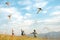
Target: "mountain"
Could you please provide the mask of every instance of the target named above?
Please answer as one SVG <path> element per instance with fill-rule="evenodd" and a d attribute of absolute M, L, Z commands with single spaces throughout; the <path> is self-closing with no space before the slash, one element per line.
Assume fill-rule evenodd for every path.
<path fill-rule="evenodd" d="M 38 34 L 39 37 L 43 37 L 41 36 L 46 37 L 52 38 L 50 37 L 56 38 L 60 38 L 60 32 L 50 32 L 48 33 L 42 34 Z"/>
<path fill-rule="evenodd" d="M 37 37 L 44 38 L 52 39 L 57 40 L 59 40 L 60 38 L 60 32 L 49 32 L 49 33 L 37 34 Z M 27 36 L 34 36 L 31 34 L 29 35 Z"/>

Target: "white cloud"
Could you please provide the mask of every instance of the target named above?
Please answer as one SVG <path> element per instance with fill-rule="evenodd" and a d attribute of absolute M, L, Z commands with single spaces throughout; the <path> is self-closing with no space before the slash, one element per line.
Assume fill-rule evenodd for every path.
<path fill-rule="evenodd" d="M 45 15 L 47 14 L 48 10 L 44 10 L 43 12 L 42 10 L 42 15 L 46 16 Z"/>
<path fill-rule="evenodd" d="M 12 7 L 13 8 L 0 8 L 0 12 L 12 13 L 15 12 L 16 9 Z"/>
<path fill-rule="evenodd" d="M 54 22 L 59 22 L 60 19 L 54 18 L 50 18 L 52 19 L 47 19 L 43 21 L 46 22 L 51 22 L 49 23 Z"/>
<path fill-rule="evenodd" d="M 18 12 L 16 8 L 2 8 L 0 9 L 2 14 L 2 12 L 6 12 L 5 13 L 7 12 L 12 14 L 12 17 L 10 22 L 13 23 L 19 23 L 20 24 L 19 22 L 23 21 L 25 21 L 21 23 L 21 25 L 23 24 L 24 25 L 30 25 L 32 22 L 32 20 L 27 20 L 27 18 L 29 18 L 32 16 L 31 14 L 27 13 L 24 15 L 26 16 L 22 16 L 20 12 Z M 25 18 L 26 20 L 24 20 L 24 17 L 25 17 L 27 17 Z M 4 10 L 3 11 L 3 9 L 4 9 Z M 27 23 L 28 23 L 29 24 L 27 24 Z"/>
<path fill-rule="evenodd" d="M 29 11 L 31 10 L 31 6 L 27 6 L 24 8 L 22 9 L 27 9 L 25 10 Z"/>
<path fill-rule="evenodd" d="M 15 33 L 17 31 L 18 32 L 22 29 L 23 30 L 24 30 L 26 34 L 29 34 L 31 32 L 30 28 L 31 30 L 30 26 L 34 23 L 34 20 L 26 20 L 28 19 L 22 21 L 16 22 L 19 20 L 15 21 L 14 22 L 13 24 L 11 21 L 10 25 L 11 24 L 10 26 L 14 29 L 16 30 Z M 19 30 L 18 31 L 17 30 L 18 28 Z M 18 34 L 18 33 L 17 33 L 17 34 Z"/>
<path fill-rule="evenodd" d="M 60 16 L 52 16 L 54 17 L 42 20 L 40 19 L 41 20 L 37 20 L 38 27 L 38 31 L 40 29 L 41 31 L 41 33 L 51 32 L 53 31 L 57 32 L 60 31 Z M 50 31 L 43 29 L 45 27 L 47 27 L 52 31 Z M 39 28 L 43 27 L 42 29 Z M 59 28 L 59 29 L 58 30 L 58 28 Z M 44 32 L 44 30 L 45 30 L 45 31 Z M 40 32 L 39 31 L 39 33 L 40 33 Z"/>
<path fill-rule="evenodd" d="M 24 19 L 28 19 L 32 17 L 32 14 L 28 13 L 27 12 L 24 16 Z"/>
<path fill-rule="evenodd" d="M 10 13 L 12 15 L 12 19 L 16 18 L 17 19 L 22 19 L 24 17 L 20 15 L 22 14 L 21 13 L 17 11 L 18 10 L 14 7 L 9 7 L 11 8 L 0 8 L 0 13 L 6 16 L 7 17 Z"/>
<path fill-rule="evenodd" d="M 43 13 L 47 13 L 47 11 L 43 11 Z"/>
<path fill-rule="evenodd" d="M 13 25 L 17 27 L 17 26 L 20 27 L 24 28 L 25 27 L 29 27 L 35 22 L 32 20 L 26 20 L 28 19 L 18 22 L 16 20 L 15 22 L 11 24 Z"/>
<path fill-rule="evenodd" d="M 33 20 L 25 20 L 23 24 L 26 25 L 32 25 L 33 24 Z"/>
<path fill-rule="evenodd" d="M 60 11 L 54 11 L 56 12 L 52 12 L 51 15 L 54 16 L 60 16 Z"/>
<path fill-rule="evenodd" d="M 54 7 L 50 6 L 45 9 L 48 10 Z"/>
<path fill-rule="evenodd" d="M 59 9 L 60 11 L 60 4 L 59 6 L 55 6 L 54 9 Z"/>
<path fill-rule="evenodd" d="M 30 5 L 31 3 L 31 1 L 27 0 L 23 1 L 18 1 L 18 4 L 21 5 Z"/>
<path fill-rule="evenodd" d="M 40 7 L 42 8 L 46 6 L 48 2 L 36 2 L 33 6 L 37 8 L 41 8 Z"/>
<path fill-rule="evenodd" d="M 29 33 L 26 29 L 30 29 L 30 27 L 34 23 L 34 20 L 30 20 L 26 18 L 31 18 L 33 16 L 30 13 L 27 13 L 23 17 L 20 12 L 17 11 L 17 9 L 12 7 L 12 8 L 1 8 L 0 10 L 1 10 L 0 12 L 1 12 L 1 14 L 3 14 L 5 15 L 8 16 L 8 14 L 10 14 L 11 13 L 12 14 L 11 20 L 10 21 L 8 21 L 8 25 L 6 24 L 7 26 L 6 27 L 9 28 L 9 30 L 10 32 L 7 33 L 8 34 L 10 33 L 11 34 L 11 28 L 13 28 L 14 30 L 16 30 L 15 32 L 17 35 L 18 33 L 16 33 L 16 31 L 18 32 L 19 31 L 21 30 L 19 28 L 21 28 L 24 29 L 25 31 Z M 24 17 L 26 17 L 24 21 Z M 19 30 L 17 31 L 18 28 Z M 4 13 L 2 13 L 3 11 Z M 2 19 L 3 20 L 3 19 Z M 5 27 L 4 27 L 5 28 Z M 7 30 L 6 30 L 7 31 Z M 29 31 L 30 31 L 30 30 Z"/>
<path fill-rule="evenodd" d="M 28 11 L 30 11 L 32 7 L 32 2 L 29 0 L 26 0 L 22 1 L 18 1 L 19 6 L 20 5 L 24 5 L 26 7 L 21 8 L 24 10 L 24 9 Z"/>
<path fill-rule="evenodd" d="M 31 16 L 32 15 L 28 13 L 24 14 L 27 16 Z"/>

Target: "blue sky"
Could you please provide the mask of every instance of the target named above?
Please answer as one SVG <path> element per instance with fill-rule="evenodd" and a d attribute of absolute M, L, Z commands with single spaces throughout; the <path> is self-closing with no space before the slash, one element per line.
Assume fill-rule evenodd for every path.
<path fill-rule="evenodd" d="M 0 33 L 2 33 L 11 34 L 11 30 L 14 29 L 14 33 L 17 35 L 20 35 L 20 31 L 21 29 L 25 30 L 25 33 L 29 34 L 30 33 L 34 30 L 32 29 L 36 29 L 38 33 L 45 33 L 54 31 L 58 32 L 56 31 L 60 31 L 60 0 L 12 0 L 14 1 L 10 0 L 0 0 Z M 39 14 L 36 14 L 38 10 L 37 8 L 42 8 L 42 10 L 43 11 L 39 12 Z M 10 20 L 8 19 L 8 15 L 11 14 L 12 15 Z M 8 2 L 11 4 L 8 6 L 4 3 Z"/>

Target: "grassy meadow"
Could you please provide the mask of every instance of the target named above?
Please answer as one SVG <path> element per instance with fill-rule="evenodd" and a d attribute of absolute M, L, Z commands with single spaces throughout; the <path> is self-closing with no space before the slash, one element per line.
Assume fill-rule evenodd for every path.
<path fill-rule="evenodd" d="M 0 40 L 47 40 L 47 38 L 38 38 L 37 36 L 37 38 L 26 36 L 27 35 L 22 36 L 18 36 L 6 35 L 0 34 Z"/>

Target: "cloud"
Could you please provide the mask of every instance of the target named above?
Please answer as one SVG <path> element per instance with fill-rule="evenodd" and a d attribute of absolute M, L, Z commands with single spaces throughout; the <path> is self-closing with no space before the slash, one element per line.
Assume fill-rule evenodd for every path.
<path fill-rule="evenodd" d="M 22 21 L 24 21 L 23 24 L 24 26 L 26 24 L 26 25 L 30 25 L 32 22 L 32 20 L 28 20 L 27 18 L 30 18 L 32 15 L 30 13 L 26 13 L 23 17 L 20 12 L 18 12 L 16 8 L 12 7 L 10 8 L 1 8 L 0 10 L 1 14 L 2 14 L 9 16 L 7 15 L 11 13 L 12 15 L 11 21 L 9 22 L 14 23 L 18 23 Z M 26 17 L 26 20 L 24 20 L 24 17 Z M 3 13 L 3 12 L 4 12 L 5 13 Z M 27 24 L 27 23 L 28 23 L 29 24 Z M 24 23 L 25 23 L 25 24 L 24 24 Z"/>
<path fill-rule="evenodd" d="M 32 10 L 31 9 L 31 6 L 27 6 L 24 8 L 22 8 L 28 11 Z"/>
<path fill-rule="evenodd" d="M 28 26 L 33 24 L 33 20 L 25 20 L 23 24 L 23 25 L 27 25 Z"/>
<path fill-rule="evenodd" d="M 47 13 L 47 11 L 43 11 L 43 13 Z"/>
<path fill-rule="evenodd" d="M 38 23 L 38 26 L 36 26 L 37 27 L 36 30 L 39 30 L 37 31 L 38 33 L 47 33 L 47 32 L 52 32 L 53 31 L 57 32 L 60 31 L 58 28 L 60 28 L 60 24 L 56 22 L 40 22 L 40 23 Z M 48 27 L 49 28 L 49 30 L 46 29 L 44 29 L 44 27 Z M 50 31 L 50 30 L 52 30 Z M 40 32 L 39 32 L 40 31 Z"/>
<path fill-rule="evenodd" d="M 32 18 L 32 14 L 28 13 L 27 12 L 24 16 L 24 19 L 28 19 Z"/>
<path fill-rule="evenodd" d="M 24 6 L 23 8 L 22 6 L 22 10 L 25 10 L 29 12 L 30 10 L 31 12 L 32 4 L 33 2 L 30 0 L 26 0 L 22 1 L 18 1 L 18 4 Z"/>
<path fill-rule="evenodd" d="M 16 33 L 16 31 L 19 32 L 21 29 L 25 30 L 27 32 L 28 32 L 26 29 L 29 29 L 31 24 L 32 25 L 34 22 L 33 20 L 29 20 L 29 19 L 27 19 L 27 18 L 31 18 L 32 16 L 31 14 L 27 13 L 24 16 L 23 15 L 21 15 L 21 12 L 18 12 L 16 8 L 12 7 L 11 8 L 2 8 L 0 9 L 0 12 L 2 15 L 4 15 L 4 17 L 2 16 L 2 19 L 0 21 L 2 21 L 5 16 L 7 18 L 7 16 L 11 13 L 12 14 L 11 20 L 10 21 L 8 21 L 8 23 L 6 22 L 5 23 L 1 25 L 1 28 L 3 26 L 3 28 L 2 29 L 4 28 L 5 29 L 7 27 L 8 29 L 7 29 L 5 31 L 3 30 L 2 31 L 6 32 L 7 34 L 11 34 L 11 31 L 13 27 L 13 29 L 16 30 L 13 32 L 16 33 L 16 35 L 19 35 L 19 33 Z M 9 19 L 4 19 L 4 21 Z M 24 18 L 25 16 L 26 18 Z M 3 25 L 4 25 L 4 26 Z M 20 28 L 20 29 L 19 29 Z M 8 29 L 9 29 L 9 30 Z M 19 30 L 18 29 L 19 29 Z M 8 30 L 8 31 L 7 30 Z M 10 32 L 9 31 L 10 31 Z M 2 32 L 1 33 L 2 33 Z"/>
<path fill-rule="evenodd" d="M 48 19 L 40 20 L 36 23 L 35 20 L 32 20 L 27 18 L 32 18 L 32 14 L 29 13 L 26 13 L 23 17 L 20 12 L 18 12 L 17 10 L 14 10 L 14 8 L 11 8 L 7 11 L 7 8 L 3 8 L 6 9 L 6 10 L 3 10 L 3 12 L 5 12 L 6 13 L 6 12 L 9 12 L 7 13 L 8 14 L 8 13 L 12 13 L 12 18 L 11 21 L 9 22 L 9 25 L 7 27 L 9 26 L 9 27 L 12 27 L 10 28 L 10 32 L 11 32 L 11 28 L 14 28 L 14 30 L 16 30 L 17 32 L 22 29 L 29 33 L 34 29 L 38 30 L 37 32 L 40 33 L 39 30 L 43 31 L 44 33 L 45 31 L 43 31 L 43 29 L 45 26 L 50 27 L 51 26 L 52 29 L 56 29 L 54 27 L 57 27 L 57 25 L 58 25 L 58 27 L 60 26 L 58 24 L 60 22 L 60 19 L 56 17 L 53 17 Z M 54 15 L 57 15 L 55 14 L 57 12 L 53 13 Z M 53 30 L 53 31 L 56 31 L 56 30 Z M 9 10 L 11 9 L 12 11 Z M 18 28 L 19 30 L 17 31 Z M 26 18 L 24 19 L 24 17 Z M 19 28 L 21 28 L 20 30 Z M 29 30 L 28 32 L 27 30 Z M 2 10 L 1 13 L 2 13 Z M 32 29 L 32 30 L 29 29 Z M 53 27 L 53 26 L 55 26 Z M 28 29 L 26 30 L 26 29 Z M 41 33 L 43 33 L 41 32 Z M 16 9 L 16 8 L 15 9 Z M 1 9 L 0 9 L 1 10 Z M 59 12 L 58 12 L 59 13 Z M 6 15 L 6 14 L 5 14 Z M 58 14 L 59 15 L 59 14 Z M 42 27 L 42 28 L 41 28 Z M 58 30 L 57 31 L 58 31 Z M 29 31 L 30 31 L 30 32 Z"/>
<path fill-rule="evenodd" d="M 16 9 L 14 8 L 0 8 L 1 11 L 0 12 L 2 12 L 13 13 L 14 10 L 14 13 Z"/>
<path fill-rule="evenodd" d="M 38 2 L 34 3 L 34 5 L 33 6 L 37 8 L 42 8 L 46 6 L 48 2 L 47 2 L 43 1 L 45 2 Z"/>
<path fill-rule="evenodd" d="M 41 33 L 44 33 L 49 32 L 48 30 L 44 31 L 46 29 L 43 29 L 45 27 L 47 27 L 51 30 L 53 31 L 50 31 L 50 32 L 55 31 L 56 32 L 60 31 L 58 28 L 60 28 L 60 12 L 59 11 L 55 11 L 51 13 L 50 12 L 50 16 L 53 16 L 49 18 L 47 18 L 43 20 L 39 19 L 41 20 L 37 20 L 38 27 L 37 25 L 38 29 L 37 30 L 41 29 L 40 30 L 41 30 Z M 41 27 L 43 27 L 42 30 Z M 36 23 L 35 22 L 35 24 L 36 24 Z M 40 33 L 40 32 L 39 31 L 39 33 Z"/>
<path fill-rule="evenodd" d="M 60 5 L 54 7 L 55 10 L 58 9 L 60 10 Z"/>
<path fill-rule="evenodd" d="M 60 16 L 60 11 L 56 11 L 50 14 L 53 16 Z"/>
<path fill-rule="evenodd" d="M 23 1 L 18 1 L 18 4 L 21 5 L 31 5 L 31 1 L 29 0 L 25 0 Z"/>
<path fill-rule="evenodd" d="M 45 7 L 48 3 L 48 1 L 44 1 L 36 0 L 37 1 L 33 0 L 31 1 L 29 0 L 25 1 L 19 1 L 18 4 L 21 5 L 26 6 L 21 9 L 24 9 L 28 11 L 28 12 L 32 10 L 33 8 L 40 8 L 41 6 L 41 8 Z M 35 10 L 36 9 L 34 9 L 34 10 Z"/>

